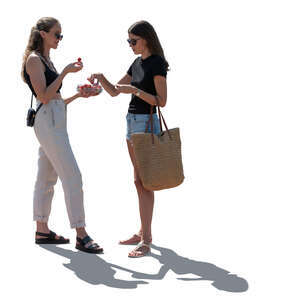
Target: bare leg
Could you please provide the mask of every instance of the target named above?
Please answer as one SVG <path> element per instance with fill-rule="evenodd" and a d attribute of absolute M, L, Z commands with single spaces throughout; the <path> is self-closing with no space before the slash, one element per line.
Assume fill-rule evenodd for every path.
<path fill-rule="evenodd" d="M 127 139 L 128 150 L 134 167 L 134 180 L 138 195 L 139 201 L 139 207 L 141 222 L 141 227 L 140 231 L 141 235 L 141 241 L 147 244 L 150 244 L 152 240 L 152 236 L 151 227 L 153 213 L 154 199 L 154 192 L 146 190 L 143 186 L 137 170 L 136 163 L 132 146 Z M 149 252 L 149 248 L 143 246 L 136 249 L 130 253 L 130 256 L 139 256 L 145 252 Z"/>

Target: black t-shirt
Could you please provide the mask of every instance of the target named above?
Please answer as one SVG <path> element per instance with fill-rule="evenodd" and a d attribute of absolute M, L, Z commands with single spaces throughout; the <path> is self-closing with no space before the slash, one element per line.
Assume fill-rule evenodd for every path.
<path fill-rule="evenodd" d="M 153 95 L 157 95 L 154 83 L 154 76 L 159 75 L 166 77 L 167 73 L 167 69 L 165 60 L 161 56 L 157 55 L 151 55 L 145 59 L 142 59 L 141 56 L 135 59 L 135 60 L 130 67 L 126 73 L 132 77 L 131 84 L 132 85 L 148 93 Z M 140 98 L 133 94 L 130 102 L 128 112 L 135 114 L 150 114 L 151 105 Z M 154 106 L 153 112 L 156 113 L 156 107 Z"/>

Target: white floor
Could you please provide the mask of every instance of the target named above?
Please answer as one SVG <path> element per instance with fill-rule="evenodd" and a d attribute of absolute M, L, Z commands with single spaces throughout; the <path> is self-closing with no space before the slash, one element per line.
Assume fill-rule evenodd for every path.
<path fill-rule="evenodd" d="M 101 255 L 92 255 L 79 252 L 74 248 L 75 240 L 74 233 L 69 228 L 63 200 L 63 193 L 58 183 L 49 227 L 58 233 L 71 238 L 71 244 L 62 246 L 38 246 L 34 244 L 34 225 L 30 222 L 31 214 L 31 197 L 21 197 L 29 191 L 12 191 L 15 197 L 4 208 L 16 212 L 14 216 L 3 215 L 6 224 L 2 229 L 1 269 L 4 276 L 2 280 L 2 289 L 10 295 L 8 299 L 16 299 L 21 297 L 33 299 L 48 299 L 69 297 L 76 299 L 119 297 L 130 299 L 161 297 L 198 299 L 230 299 L 297 298 L 298 290 L 297 270 L 299 249 L 297 244 L 296 205 L 287 201 L 288 205 L 272 203 L 266 204 L 254 200 L 246 203 L 247 194 L 241 194 L 239 198 L 232 200 L 231 196 L 214 196 L 213 190 L 203 200 L 201 188 L 191 189 L 192 185 L 188 178 L 184 184 L 176 189 L 157 193 L 155 211 L 153 222 L 153 240 L 152 253 L 147 258 L 131 259 L 126 256 L 132 246 L 119 246 L 117 242 L 133 233 L 138 227 L 138 211 L 134 188 L 121 186 L 125 190 L 119 199 L 114 198 L 120 192 L 114 191 L 110 194 L 100 191 L 86 200 L 88 231 L 93 238 L 104 247 L 105 253 Z"/>

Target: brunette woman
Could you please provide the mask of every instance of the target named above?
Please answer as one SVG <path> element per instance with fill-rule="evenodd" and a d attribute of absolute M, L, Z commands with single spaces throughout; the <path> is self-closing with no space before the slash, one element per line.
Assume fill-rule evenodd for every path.
<path fill-rule="evenodd" d="M 152 220 L 154 201 L 154 192 L 145 189 L 143 186 L 137 170 L 135 158 L 130 138 L 133 133 L 145 132 L 149 117 L 151 106 L 154 106 L 153 112 L 154 134 L 158 134 L 160 131 L 159 120 L 156 113 L 157 100 L 160 107 L 166 106 L 167 96 L 167 88 L 166 77 L 168 69 L 168 63 L 165 58 L 164 53 L 157 35 L 152 25 L 145 21 L 139 21 L 131 26 L 128 31 L 129 38 L 128 42 L 135 55 L 139 55 L 131 65 L 126 74 L 116 85 L 111 84 L 102 73 L 92 74 L 90 79 L 93 83 L 95 79 L 99 80 L 103 87 L 113 98 L 121 93 L 131 94 L 131 100 L 126 118 L 127 120 L 127 144 L 129 153 L 134 169 L 134 182 L 136 187 L 139 200 L 139 206 L 141 226 L 137 233 L 128 239 L 118 242 L 123 245 L 134 245 L 138 244 L 136 248 L 129 253 L 129 257 L 141 257 L 149 253 L 152 240 L 151 224 Z"/>
<path fill-rule="evenodd" d="M 66 105 L 80 97 L 88 97 L 95 94 L 80 92 L 69 98 L 63 99 L 60 93 L 63 79 L 70 73 L 80 72 L 84 65 L 80 62 L 69 63 L 60 74 L 56 70 L 50 58 L 50 49 L 56 49 L 62 38 L 60 23 L 54 18 L 48 17 L 40 19 L 31 31 L 28 44 L 25 51 L 22 69 L 22 78 L 28 85 L 37 100 L 37 106 L 42 105 L 37 114 L 34 123 L 34 130 L 40 145 L 39 151 L 38 170 L 34 193 L 33 212 L 37 227 L 35 242 L 39 244 L 64 244 L 69 243 L 69 239 L 59 236 L 48 228 L 48 222 L 55 185 L 59 176 L 62 183 L 68 215 L 71 227 L 76 229 L 77 233 L 76 248 L 82 251 L 92 253 L 100 253 L 104 250 L 89 237 L 85 229 L 85 217 L 83 201 L 82 177 L 70 145 L 66 125 Z"/>

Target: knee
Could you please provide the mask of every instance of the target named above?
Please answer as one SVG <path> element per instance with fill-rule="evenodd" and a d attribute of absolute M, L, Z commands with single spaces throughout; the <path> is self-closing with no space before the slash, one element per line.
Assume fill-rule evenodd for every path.
<path fill-rule="evenodd" d="M 75 173 L 77 174 L 73 174 L 73 176 L 68 177 L 66 181 L 65 179 L 65 184 L 66 188 L 70 190 L 71 191 L 76 191 L 81 190 L 83 185 L 81 173 Z"/>
<path fill-rule="evenodd" d="M 135 177 L 134 182 L 134 183 L 137 189 L 138 188 L 144 187 L 143 186 L 141 180 L 139 177 Z"/>

